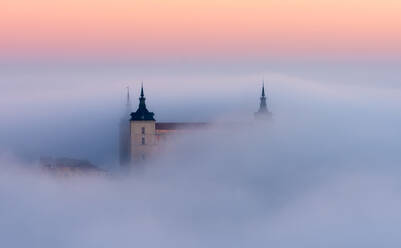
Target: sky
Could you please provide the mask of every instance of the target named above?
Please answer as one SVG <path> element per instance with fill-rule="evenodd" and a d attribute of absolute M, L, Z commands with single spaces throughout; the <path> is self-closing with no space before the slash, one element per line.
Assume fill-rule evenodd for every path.
<path fill-rule="evenodd" d="M 6 1 L 0 2 L 0 53 L 2 57 L 11 60 L 73 60 L 80 59 L 93 60 L 172 61 L 184 59 L 194 60 L 232 60 L 277 58 L 354 59 L 399 59 L 401 54 L 401 20 L 398 15 L 401 10 L 401 3 L 396 0 L 252 0 L 244 1 L 222 0 L 173 0 L 169 1 L 153 0 L 117 0 L 113 1 L 101 0 L 62 0 L 58 1 L 42 0 L 33 1 L 23 0 Z"/>

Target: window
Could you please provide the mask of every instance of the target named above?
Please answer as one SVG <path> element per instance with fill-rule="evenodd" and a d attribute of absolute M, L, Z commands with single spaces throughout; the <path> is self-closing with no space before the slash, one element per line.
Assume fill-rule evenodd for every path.
<path fill-rule="evenodd" d="M 141 131 L 143 135 L 144 133 L 145 135 L 145 127 L 142 127 Z"/>
<path fill-rule="evenodd" d="M 146 138 L 142 137 L 142 145 L 145 145 L 145 139 Z"/>

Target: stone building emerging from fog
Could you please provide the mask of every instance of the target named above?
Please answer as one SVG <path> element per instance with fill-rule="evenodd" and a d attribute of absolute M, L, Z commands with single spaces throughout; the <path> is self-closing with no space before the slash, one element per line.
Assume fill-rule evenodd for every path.
<path fill-rule="evenodd" d="M 139 105 L 136 111 L 131 113 L 131 106 L 129 90 L 127 94 L 127 100 L 125 112 L 120 122 L 120 166 L 128 166 L 132 164 L 136 164 L 141 162 L 152 156 L 152 154 L 156 153 L 159 145 L 167 139 L 168 135 L 180 132 L 191 131 L 196 130 L 205 129 L 210 125 L 207 123 L 167 123 L 155 122 L 154 113 L 149 111 L 146 106 L 144 91 L 142 85 L 139 101 Z M 260 99 L 260 106 L 259 111 L 255 113 L 255 118 L 258 120 L 265 120 L 270 118 L 271 114 L 267 107 L 265 91 L 263 86 L 262 91 L 262 95 Z M 130 114 L 130 120 L 127 119 Z"/>

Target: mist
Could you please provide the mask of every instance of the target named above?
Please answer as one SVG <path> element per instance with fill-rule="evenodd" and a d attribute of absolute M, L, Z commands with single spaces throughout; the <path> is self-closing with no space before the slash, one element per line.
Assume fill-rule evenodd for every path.
<path fill-rule="evenodd" d="M 244 247 L 400 247 L 401 241 L 398 232 L 401 226 L 401 193 L 400 172 L 401 118 L 399 111 L 401 104 L 401 92 L 397 84 L 398 73 L 388 74 L 394 79 L 391 84 L 382 85 L 376 76 L 385 73 L 379 69 L 370 71 L 370 82 L 363 83 L 357 79 L 368 77 L 355 75 L 351 83 L 345 80 L 347 73 L 330 73 L 325 76 L 276 68 L 254 71 L 248 68 L 236 70 L 235 74 L 198 71 L 188 72 L 181 75 L 172 72 L 154 73 L 126 68 L 98 74 L 88 69 L 80 72 L 61 69 L 48 73 L 38 70 L 13 72 L 9 70 L 2 80 L 7 90 L 2 99 L 2 122 L 0 126 L 0 169 L 0 245 L 7 247 Z M 145 81 L 145 93 L 149 110 L 155 112 L 157 121 L 207 121 L 219 124 L 211 129 L 174 137 L 159 155 L 128 175 L 115 172 L 111 177 L 94 177 L 58 178 L 41 174 L 38 170 L 37 158 L 44 155 L 90 159 L 97 165 L 110 170 L 118 168 L 116 163 L 118 123 L 121 117 L 125 85 L 130 85 L 133 90 L 135 107 L 141 79 Z M 268 105 L 273 114 L 273 121 L 266 123 L 252 122 L 253 112 L 257 111 L 261 81 L 264 75 L 268 94 Z M 233 122 L 239 124 L 232 127 L 224 126 Z M 22 85 L 28 88 L 18 92 Z"/>

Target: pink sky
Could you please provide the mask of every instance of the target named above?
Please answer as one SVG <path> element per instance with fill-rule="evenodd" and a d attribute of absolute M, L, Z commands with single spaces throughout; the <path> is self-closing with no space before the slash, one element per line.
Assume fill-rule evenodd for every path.
<path fill-rule="evenodd" d="M 0 2 L 0 54 L 7 58 L 20 58 L 110 57 L 134 59 L 160 59 L 174 57 L 197 57 L 202 58 L 225 57 L 303 57 L 307 56 L 340 57 L 392 57 L 401 55 L 401 1 L 397 0 L 238 0 L 168 0 L 61 0 L 57 1 L 45 0 L 5 0 Z"/>

